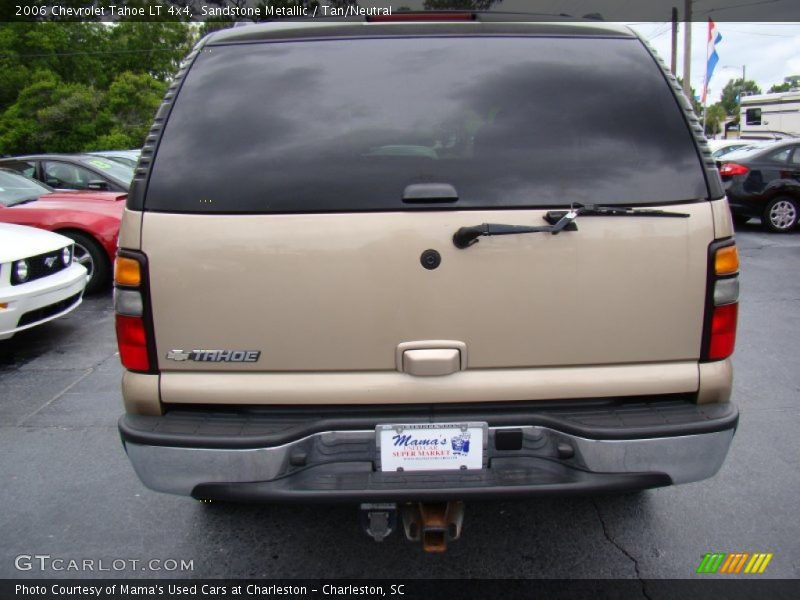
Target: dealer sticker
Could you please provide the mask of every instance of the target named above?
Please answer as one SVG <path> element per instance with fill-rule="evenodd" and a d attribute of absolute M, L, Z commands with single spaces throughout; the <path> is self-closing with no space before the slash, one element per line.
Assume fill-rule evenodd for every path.
<path fill-rule="evenodd" d="M 385 472 L 396 471 L 432 471 L 470 469 L 481 469 L 483 465 L 484 443 L 487 436 L 487 423 L 469 423 L 467 424 L 432 424 L 380 425 L 376 428 L 377 442 L 380 454 L 381 470 Z"/>

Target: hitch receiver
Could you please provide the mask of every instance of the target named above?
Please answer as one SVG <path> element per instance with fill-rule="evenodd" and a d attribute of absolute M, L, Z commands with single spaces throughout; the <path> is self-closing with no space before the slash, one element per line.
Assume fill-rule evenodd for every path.
<path fill-rule="evenodd" d="M 447 548 L 447 542 L 458 539 L 461 534 L 464 512 L 464 504 L 462 500 L 436 503 L 412 503 L 404 506 L 402 515 L 405 534 L 410 541 L 422 541 L 423 549 L 427 552 L 445 552 Z"/>

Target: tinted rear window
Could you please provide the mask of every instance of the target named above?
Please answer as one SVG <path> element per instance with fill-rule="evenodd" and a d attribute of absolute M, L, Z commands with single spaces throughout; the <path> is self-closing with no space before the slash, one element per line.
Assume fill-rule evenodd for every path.
<path fill-rule="evenodd" d="M 145 204 L 147 210 L 201 212 L 308 212 L 410 209 L 401 199 L 408 184 L 431 182 L 452 184 L 460 196 L 455 208 L 537 207 L 592 202 L 610 204 L 660 203 L 708 197 L 702 166 L 683 115 L 660 69 L 637 39 L 509 37 L 431 38 L 333 40 L 206 46 L 187 75 L 167 124 L 153 166 Z"/>

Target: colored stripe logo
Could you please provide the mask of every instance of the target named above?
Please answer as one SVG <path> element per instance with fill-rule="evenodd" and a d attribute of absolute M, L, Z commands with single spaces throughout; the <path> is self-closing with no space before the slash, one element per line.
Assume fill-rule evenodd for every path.
<path fill-rule="evenodd" d="M 763 574 L 773 557 L 773 553 L 747 553 L 739 552 L 737 553 L 706 553 L 697 569 L 696 573 L 703 574 Z"/>

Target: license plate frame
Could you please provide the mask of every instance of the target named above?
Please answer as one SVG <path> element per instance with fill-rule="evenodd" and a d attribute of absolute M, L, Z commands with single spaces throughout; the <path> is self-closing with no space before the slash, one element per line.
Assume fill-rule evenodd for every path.
<path fill-rule="evenodd" d="M 417 471 L 442 471 L 479 470 L 485 466 L 488 437 L 488 424 L 484 422 L 459 423 L 380 424 L 376 426 L 376 445 L 380 472 Z"/>

